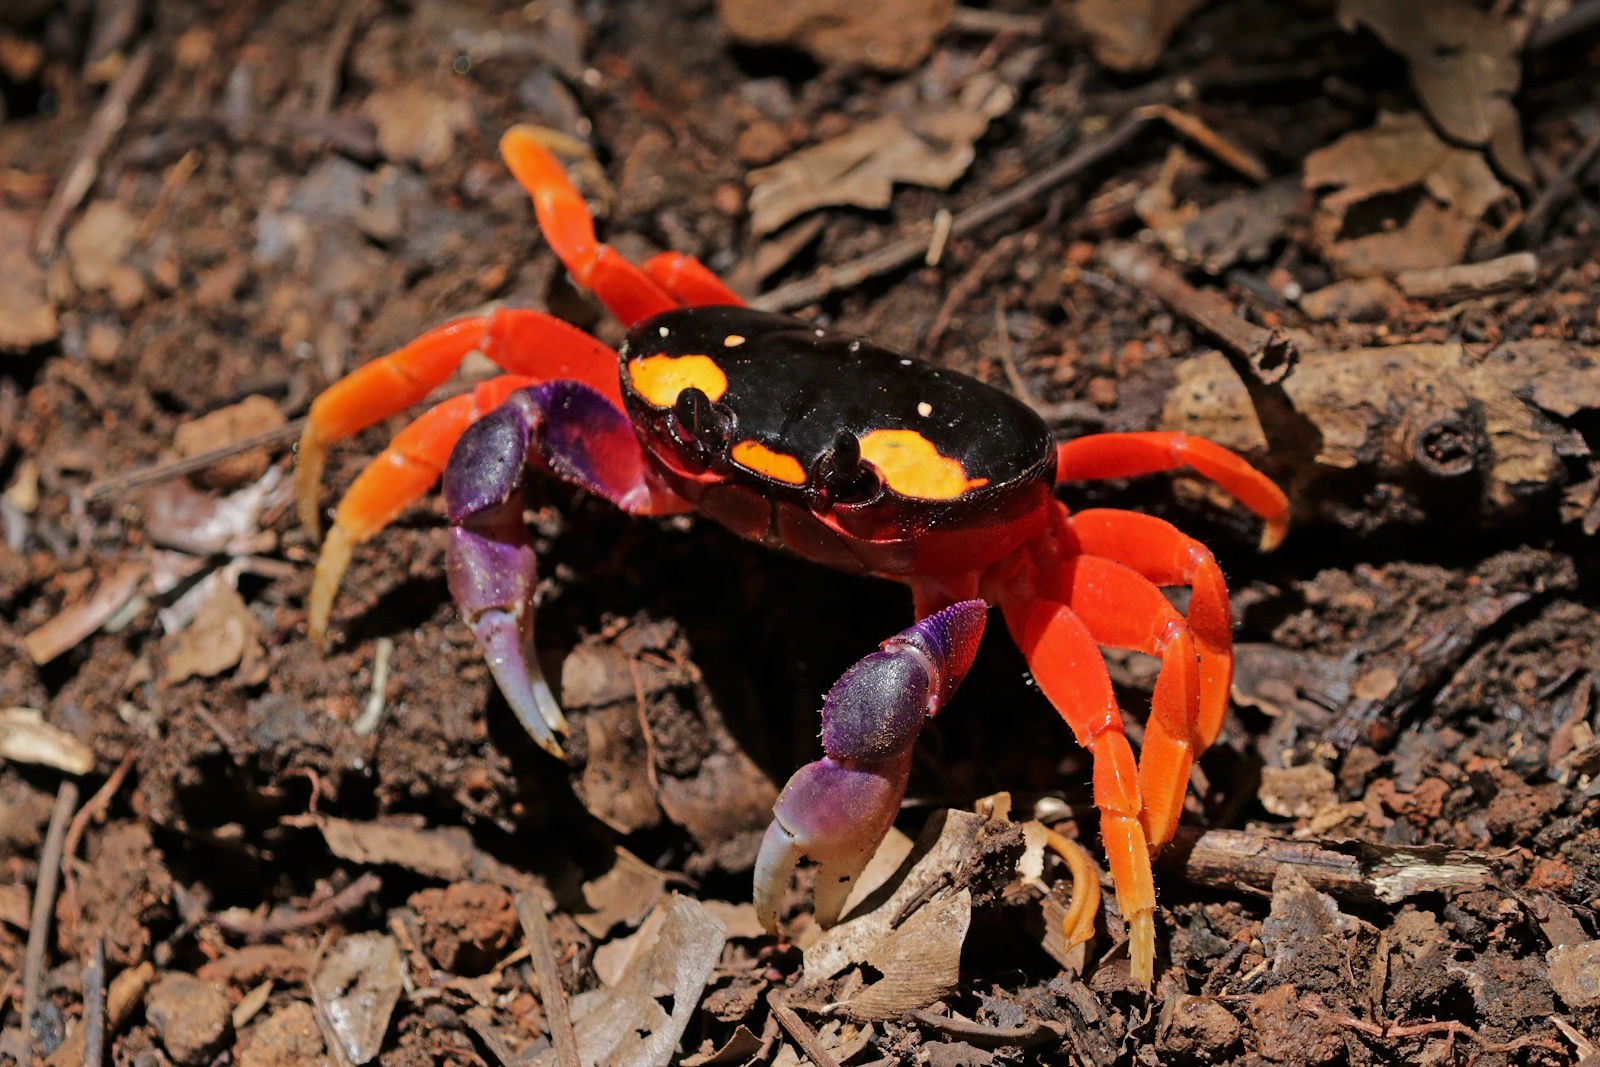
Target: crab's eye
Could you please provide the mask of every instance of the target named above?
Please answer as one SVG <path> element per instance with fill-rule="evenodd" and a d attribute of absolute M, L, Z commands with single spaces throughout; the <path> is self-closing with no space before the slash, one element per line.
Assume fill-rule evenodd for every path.
<path fill-rule="evenodd" d="M 871 470 L 862 466 L 860 442 L 854 433 L 847 429 L 839 429 L 831 447 L 818 465 L 816 484 L 829 501 L 839 503 L 859 503 L 868 499 L 878 490 L 878 481 Z"/>
<path fill-rule="evenodd" d="M 840 429 L 824 462 L 823 469 L 823 478 L 834 489 L 842 488 L 854 480 L 859 472 L 861 454 L 859 439 L 849 429 Z"/>
<path fill-rule="evenodd" d="M 673 414 L 681 437 L 709 448 L 714 448 L 722 443 L 726 435 L 726 429 L 721 416 L 706 393 L 697 387 L 691 386 L 679 391 L 673 406 Z"/>

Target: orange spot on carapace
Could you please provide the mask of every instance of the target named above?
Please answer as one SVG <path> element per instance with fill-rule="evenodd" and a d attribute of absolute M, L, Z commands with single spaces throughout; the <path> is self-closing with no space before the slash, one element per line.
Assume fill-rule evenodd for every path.
<path fill-rule="evenodd" d="M 988 479 L 968 479 L 963 465 L 959 460 L 940 455 L 932 443 L 915 430 L 875 430 L 860 438 L 861 457 L 876 466 L 891 489 L 905 496 L 926 499 L 951 499 L 970 489 L 987 484 Z"/>
<path fill-rule="evenodd" d="M 672 407 L 682 389 L 697 387 L 712 401 L 719 400 L 727 390 L 727 376 L 715 361 L 704 355 L 679 356 L 655 355 L 632 360 L 628 365 L 630 378 L 636 391 L 655 407 Z"/>
<path fill-rule="evenodd" d="M 799 461 L 793 456 L 775 452 L 755 440 L 745 440 L 733 446 L 731 453 L 734 461 L 745 468 L 789 484 L 800 485 L 806 482 L 806 474 Z"/>

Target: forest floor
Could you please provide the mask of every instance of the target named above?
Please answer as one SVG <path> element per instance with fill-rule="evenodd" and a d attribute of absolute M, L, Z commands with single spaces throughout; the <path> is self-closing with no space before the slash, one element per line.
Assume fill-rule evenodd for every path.
<path fill-rule="evenodd" d="M 750 0 L 283 0 L 9 0 L 0 11 L 0 677 L 0 1058 L 64 1067 L 572 1066 L 560 1020 L 571 1018 L 582 1062 L 620 1065 L 1122 1063 L 1563 1065 L 1600 1062 L 1600 552 L 1600 10 L 1584 2 L 1098 0 L 759 4 Z M 1101 858 L 1088 761 L 996 624 L 959 696 L 922 731 L 903 811 L 850 923 L 820 931 L 803 867 L 772 939 L 755 922 L 749 870 L 779 787 L 819 752 L 817 708 L 838 674 L 909 622 L 904 588 L 774 555 L 701 518 L 636 519 L 550 479 L 530 490 L 542 585 L 536 642 L 573 727 L 563 762 L 535 747 L 506 706 L 445 588 L 445 513 L 432 493 L 354 555 L 323 654 L 305 632 L 315 552 L 291 500 L 297 422 L 328 383 L 445 320 L 491 306 L 545 309 L 617 345 L 622 328 L 560 270 L 495 145 L 519 121 L 560 130 L 603 237 L 635 261 L 665 248 L 694 254 L 758 305 L 861 334 L 1016 393 L 1064 440 L 1097 431 L 1184 430 L 1239 450 L 1289 492 L 1293 523 L 1279 550 L 1259 552 L 1260 524 L 1235 502 L 1185 473 L 1062 488 L 1068 506 L 1122 506 L 1166 517 L 1213 548 L 1231 586 L 1239 666 L 1223 735 L 1197 764 L 1177 842 L 1159 857 L 1156 984 L 1130 982 L 1124 926 L 1109 888 L 1093 943 L 1066 952 L 1059 928 L 1071 876 L 1045 844 L 1047 826 Z M 398 415 L 333 447 L 325 480 L 328 507 L 405 421 Z M 1107 652 L 1130 739 L 1141 742 L 1157 660 Z M 473 357 L 444 390 L 486 375 Z"/>

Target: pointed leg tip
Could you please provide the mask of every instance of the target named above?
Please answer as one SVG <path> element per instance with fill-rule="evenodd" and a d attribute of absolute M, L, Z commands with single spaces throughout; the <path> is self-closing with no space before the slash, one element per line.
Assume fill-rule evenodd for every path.
<path fill-rule="evenodd" d="M 1287 516 L 1267 520 L 1264 526 L 1259 547 L 1259 552 L 1266 553 L 1275 551 L 1281 544 L 1287 535 L 1289 524 Z"/>
<path fill-rule="evenodd" d="M 1129 924 L 1129 941 L 1130 973 L 1133 980 L 1143 986 L 1148 991 L 1153 985 L 1153 975 L 1155 939 L 1153 909 L 1143 909 L 1134 913 Z"/>

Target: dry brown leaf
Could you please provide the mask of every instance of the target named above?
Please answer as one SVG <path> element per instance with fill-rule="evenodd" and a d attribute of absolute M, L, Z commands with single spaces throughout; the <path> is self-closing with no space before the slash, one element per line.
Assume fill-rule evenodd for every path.
<path fill-rule="evenodd" d="M 735 37 L 750 44 L 794 46 L 806 50 L 823 63 L 857 64 L 895 73 L 910 71 L 928 55 L 937 36 L 945 30 L 956 8 L 955 0 L 883 0 L 873 3 L 860 3 L 855 0 L 790 0 L 776 4 L 763 0 L 718 0 L 717 6 L 723 22 Z"/>
<path fill-rule="evenodd" d="M 741 1023 L 722 1047 L 709 1054 L 696 1054 L 681 1060 L 681 1067 L 734 1067 L 751 1062 L 762 1046 L 761 1040 Z"/>
<path fill-rule="evenodd" d="M 876 944 L 863 963 L 882 974 L 882 978 L 865 987 L 839 1007 L 840 1014 L 862 1021 L 897 1019 L 907 1011 L 926 1007 L 953 992 L 960 982 L 960 957 L 971 918 L 971 892 L 964 888 L 953 892 L 946 891 L 916 910 L 907 920 Z"/>
<path fill-rule="evenodd" d="M 241 673 L 248 675 L 263 655 L 258 634 L 259 626 L 240 594 L 225 582 L 216 582 L 189 627 L 164 639 L 162 644 L 167 663 L 164 681 L 170 685 L 194 676 L 212 677 L 237 665 L 241 666 Z"/>
<path fill-rule="evenodd" d="M 894 922 L 902 908 L 932 888 L 935 882 L 951 877 L 970 852 L 978 832 L 988 819 L 981 815 L 951 809 L 932 816 L 898 871 L 860 906 L 865 912 L 831 928 L 804 949 L 804 983 L 809 986 L 825 980 L 853 965 L 868 961 L 895 932 Z"/>
<path fill-rule="evenodd" d="M 658 799 L 668 817 L 687 831 L 699 847 L 708 850 L 741 834 L 762 833 L 771 820 L 772 805 L 777 801 L 778 790 L 764 772 L 740 749 L 729 752 L 714 752 L 703 760 L 694 778 L 661 777 Z"/>
<path fill-rule="evenodd" d="M 823 206 L 848 205 L 880 210 L 889 206 L 895 182 L 945 189 L 964 173 L 976 155 L 972 144 L 984 133 L 990 120 L 1009 111 L 1016 98 L 1013 90 L 992 76 L 976 77 L 964 88 L 957 106 L 903 116 L 893 113 L 819 145 L 798 152 L 774 166 L 750 172 L 747 180 L 753 187 L 748 203 L 752 233 L 769 234 L 800 214 Z"/>
<path fill-rule="evenodd" d="M 658 825 L 661 813 L 651 778 L 650 749 L 640 730 L 637 705 L 630 701 L 593 710 L 582 717 L 582 723 L 588 742 L 588 757 L 579 785 L 578 793 L 586 809 L 598 819 L 618 832 L 625 834 Z"/>
<path fill-rule="evenodd" d="M 612 868 L 599 878 L 583 884 L 583 895 L 592 912 L 574 915 L 578 924 L 595 938 L 605 938 L 618 923 L 636 925 L 643 921 L 665 894 L 665 876 L 625 849 L 616 847 L 616 861 Z"/>
<path fill-rule="evenodd" d="M 1299 209 L 1304 193 L 1297 177 L 1287 177 L 1235 196 L 1199 211 L 1198 215 L 1175 231 L 1159 231 L 1170 252 L 1180 261 L 1198 264 L 1209 273 L 1217 276 L 1238 261 L 1263 261 L 1270 253 L 1272 245 L 1283 234 L 1286 222 Z"/>
<path fill-rule="evenodd" d="M 402 959 L 399 945 L 391 935 L 363 932 L 344 937 L 335 944 L 309 984 L 323 1036 L 330 1046 L 337 1045 L 349 1063 L 359 1066 L 377 1057 L 402 988 Z"/>
<path fill-rule="evenodd" d="M 1098 63 L 1120 72 L 1146 71 L 1155 65 L 1168 41 L 1183 20 L 1203 4 L 1205 0 L 1057 0 L 1056 7 L 1069 36 L 1086 45 Z"/>
<path fill-rule="evenodd" d="M 17 212 L 0 210 L 0 350 L 19 351 L 54 340 L 60 333 L 54 308 L 46 297 L 45 274 L 33 259 L 29 245 L 32 224 L 28 218 Z"/>
<path fill-rule="evenodd" d="M 329 849 L 336 856 L 361 865 L 394 864 L 427 876 L 450 882 L 472 880 L 491 883 L 519 891 L 530 890 L 537 882 L 532 876 L 504 865 L 475 846 L 469 831 L 462 827 L 427 829 L 391 822 L 360 822 L 324 817 L 316 820 Z"/>
<path fill-rule="evenodd" d="M 1334 188 L 1323 197 L 1313 218 L 1313 239 L 1324 260 L 1345 278 L 1447 266 L 1463 257 L 1477 222 L 1492 205 L 1511 196 L 1477 152 L 1448 145 L 1437 136 L 1420 113 L 1380 113 L 1374 127 L 1349 134 L 1306 157 L 1303 184 L 1308 189 Z M 1347 236 L 1344 232 L 1352 209 L 1370 202 L 1393 217 L 1363 221 L 1366 228 L 1378 230 L 1363 236 Z M 1424 193 L 1407 218 L 1392 214 L 1404 207 L 1377 201 L 1377 197 L 1420 187 Z"/>
<path fill-rule="evenodd" d="M 20 884 L 0 885 L 0 920 L 24 932 L 31 927 L 31 893 L 27 886 Z"/>
<path fill-rule="evenodd" d="M 665 1067 L 672 1058 L 722 951 L 726 933 L 721 922 L 696 900 L 675 894 L 663 904 L 661 927 L 653 946 L 637 955 L 614 986 L 573 996 L 570 1006 L 581 1062 L 612 1067 Z M 532 1061 L 535 1067 L 555 1067 L 555 1053 L 551 1048 Z"/>
<path fill-rule="evenodd" d="M 1520 84 L 1520 37 L 1517 25 L 1460 0 L 1340 0 L 1339 20 L 1351 32 L 1361 23 L 1373 31 L 1386 46 L 1406 57 L 1413 86 L 1425 109 L 1448 138 L 1460 144 L 1489 147 L 1502 171 L 1525 187 L 1532 184 L 1534 174 L 1522 150 L 1520 121 L 1512 99 Z"/>

